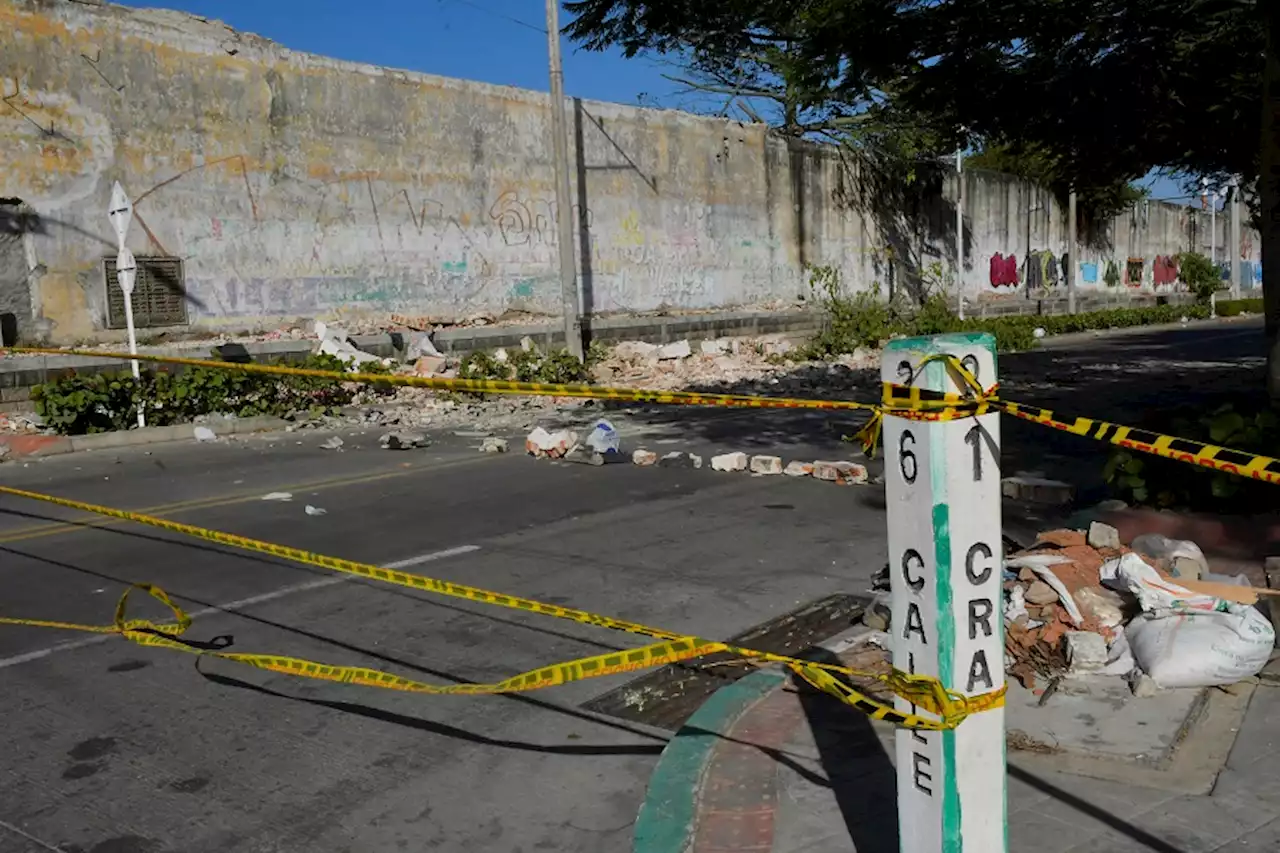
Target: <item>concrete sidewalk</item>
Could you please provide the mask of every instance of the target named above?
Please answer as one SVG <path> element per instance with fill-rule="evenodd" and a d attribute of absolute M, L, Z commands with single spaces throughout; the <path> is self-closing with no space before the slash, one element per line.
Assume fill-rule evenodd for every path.
<path fill-rule="evenodd" d="M 812 853 L 832 851 L 898 853 L 892 729 L 875 725 L 822 694 L 797 686 L 783 672 L 761 671 L 717 692 L 672 740 L 653 775 L 635 830 L 635 853 Z M 1028 763 L 1011 749 L 1008 783 L 1008 848 L 1015 853 L 1244 853 L 1280 850 L 1280 687 L 1257 687 L 1228 758 L 1210 794 L 1199 796 L 1051 771 L 1052 755 Z"/>

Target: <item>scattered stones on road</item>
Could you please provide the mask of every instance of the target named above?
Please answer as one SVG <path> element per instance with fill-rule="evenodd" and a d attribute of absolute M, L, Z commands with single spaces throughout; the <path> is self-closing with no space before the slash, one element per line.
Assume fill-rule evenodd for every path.
<path fill-rule="evenodd" d="M 284 492 L 272 492 L 263 496 L 261 500 L 268 501 L 280 501 L 284 502 L 291 501 L 293 497 L 292 493 Z"/>
<path fill-rule="evenodd" d="M 430 440 L 421 433 L 404 431 L 388 433 L 380 437 L 380 444 L 384 449 L 401 450 L 416 448 L 422 448 L 430 446 Z"/>
<path fill-rule="evenodd" d="M 740 452 L 733 452 L 712 457 L 711 462 L 712 469 L 718 471 L 742 471 L 747 469 L 749 462 L 748 456 L 744 453 Z"/>
<path fill-rule="evenodd" d="M 655 452 L 642 449 L 637 449 L 632 455 L 632 460 L 635 465 L 642 466 L 651 466 L 657 464 L 658 460 L 658 456 Z"/>
<path fill-rule="evenodd" d="M 750 471 L 757 474 L 774 475 L 778 475 L 783 473 L 784 468 L 782 459 L 776 456 L 760 455 L 751 457 L 749 465 Z"/>
<path fill-rule="evenodd" d="M 509 444 L 506 439 L 491 436 L 483 439 L 480 449 L 486 453 L 507 453 Z"/>
<path fill-rule="evenodd" d="M 215 441 L 217 437 L 213 430 L 204 426 L 195 426 L 193 432 L 194 438 L 200 442 L 208 442 Z"/>
<path fill-rule="evenodd" d="M 311 505 L 305 505 L 305 513 L 309 516 L 322 516 L 327 514 L 327 510 Z"/>
<path fill-rule="evenodd" d="M 691 454 L 678 451 L 665 454 L 658 462 L 658 466 L 666 468 L 683 468 L 690 469 L 701 466 L 695 465 L 695 457 Z"/>
<path fill-rule="evenodd" d="M 868 480 L 868 475 L 865 467 L 856 463 L 844 461 L 814 461 L 813 466 L 813 475 L 816 479 L 833 482 L 842 485 L 865 484 Z"/>
<path fill-rule="evenodd" d="M 338 450 L 344 446 L 344 440 L 337 436 L 334 436 L 319 445 L 323 449 Z"/>
<path fill-rule="evenodd" d="M 797 460 L 793 460 L 787 464 L 783 472 L 785 475 L 793 477 L 801 477 L 813 475 L 814 468 L 813 464 Z"/>

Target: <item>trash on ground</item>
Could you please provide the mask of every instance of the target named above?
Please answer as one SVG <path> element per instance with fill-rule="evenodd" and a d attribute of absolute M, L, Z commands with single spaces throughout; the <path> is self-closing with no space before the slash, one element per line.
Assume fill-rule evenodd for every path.
<path fill-rule="evenodd" d="M 591 432 L 588 436 L 585 443 L 589 449 L 598 453 L 618 452 L 620 448 L 620 439 L 616 430 L 609 421 L 602 419 L 595 423 Z"/>
<path fill-rule="evenodd" d="M 196 426 L 193 430 L 194 438 L 199 442 L 208 442 L 215 441 L 217 437 L 213 430 L 204 426 Z"/>
<path fill-rule="evenodd" d="M 1186 577 L 1198 578 L 1209 571 L 1207 562 L 1201 549 L 1192 541 L 1171 539 L 1159 533 L 1151 533 L 1135 537 L 1130 547 L 1135 552 L 1143 556 L 1145 561 L 1156 568 L 1174 577 L 1182 578 Z"/>
<path fill-rule="evenodd" d="M 292 493 L 284 492 L 272 492 L 263 496 L 261 500 L 270 501 L 291 501 L 293 497 Z"/>
<path fill-rule="evenodd" d="M 344 445 L 343 439 L 337 436 L 333 436 L 320 444 L 321 449 L 337 450 L 341 449 Z"/>
<path fill-rule="evenodd" d="M 309 516 L 322 516 L 327 514 L 327 510 L 311 505 L 305 505 L 305 513 Z"/>
<path fill-rule="evenodd" d="M 651 466 L 657 464 L 658 460 L 658 456 L 656 452 L 643 449 L 637 449 L 632 455 L 632 460 L 635 465 L 642 466 Z"/>
<path fill-rule="evenodd" d="M 351 367 L 372 363 L 385 363 L 383 359 L 358 349 L 350 340 L 346 331 L 328 325 L 322 321 L 317 320 L 314 325 L 315 336 L 320 340 L 316 350 L 323 354 L 331 355 Z"/>

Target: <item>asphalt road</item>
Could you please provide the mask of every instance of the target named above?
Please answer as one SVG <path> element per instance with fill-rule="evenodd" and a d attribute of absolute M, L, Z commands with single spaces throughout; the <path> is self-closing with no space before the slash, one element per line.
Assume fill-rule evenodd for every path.
<path fill-rule="evenodd" d="M 649 774 L 667 734 L 582 711 L 580 704 L 628 680 L 620 675 L 514 697 L 429 697 L 298 680 L 229 663 L 139 647 L 115 637 L 0 626 L 0 768 L 0 851 L 143 853 L 163 851 L 625 850 Z M 618 465 L 601 468 L 478 453 L 469 439 L 446 436 L 427 451 L 378 450 L 375 435 L 348 436 L 342 453 L 319 448 L 326 435 L 309 433 L 213 444 L 182 443 L 122 452 L 80 454 L 0 469 L 3 484 L 148 512 L 203 526 L 583 608 L 711 637 L 729 636 L 830 592 L 861 591 L 884 560 L 883 519 L 872 489 L 842 489 L 824 483 Z M 87 526 L 92 518 L 33 501 L 0 496 L 0 568 L 4 614 L 104 624 L 127 582 L 157 583 L 197 617 L 189 636 L 206 641 L 229 635 L 233 651 L 259 651 L 382 669 L 436 683 L 495 680 L 544 664 L 639 644 L 637 637 L 352 579 L 269 557 L 240 553 L 126 522 Z M 262 494 L 292 492 L 291 502 L 263 501 Z M 160 608 L 139 600 L 139 614 L 160 616 Z M 323 517 L 305 514 L 306 504 L 325 509 Z"/>
<path fill-rule="evenodd" d="M 289 678 L 229 663 L 136 646 L 116 637 L 0 625 L 0 853 L 142 853 L 218 851 L 626 851 L 648 776 L 667 733 L 581 710 L 583 703 L 627 681 L 622 675 L 521 695 L 486 697 L 418 696 Z M 689 470 L 562 464 L 477 453 L 474 440 L 446 434 L 430 449 L 398 452 L 378 450 L 375 433 L 346 435 L 342 452 L 321 449 L 322 433 L 291 433 L 211 444 L 181 443 L 0 466 L 0 484 L 140 510 L 207 527 L 714 637 L 728 637 L 831 592 L 862 592 L 885 558 L 883 509 L 877 489 Z M 196 616 L 193 640 L 229 639 L 232 648 L 374 667 L 430 682 L 491 681 L 549 663 L 639 644 L 636 637 L 369 582 L 8 496 L 0 496 L 0 613 L 103 624 L 129 582 L 157 583 Z M 1220 395 L 1257 380 L 1260 333 L 1247 324 L 1079 339 L 1001 361 L 1006 397 L 1122 420 L 1135 406 L 1170 392 Z M 838 438 L 857 424 L 821 414 L 681 410 L 622 417 L 632 445 L 695 450 L 780 448 L 790 458 L 850 455 Z M 1082 440 L 1016 424 L 1005 431 L 1005 466 L 1081 469 Z M 138 614 L 161 616 L 158 606 L 139 601 Z M 290 502 L 262 501 L 269 492 L 290 492 Z M 872 400 L 860 383 L 845 389 L 850 396 Z"/>

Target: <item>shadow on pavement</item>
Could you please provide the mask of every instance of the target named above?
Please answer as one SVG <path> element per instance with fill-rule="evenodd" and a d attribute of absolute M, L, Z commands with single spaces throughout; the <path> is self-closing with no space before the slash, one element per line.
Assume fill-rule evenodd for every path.
<path fill-rule="evenodd" d="M 898 853 L 899 843 L 895 769 L 879 735 L 868 718 L 813 687 L 801 679 L 792 677 L 822 764 L 856 853 Z M 835 654 L 819 649 L 807 657 L 826 663 L 843 664 Z"/>
<path fill-rule="evenodd" d="M 1000 395 L 1004 399 L 1052 409 L 1071 419 L 1079 416 L 1152 429 L 1171 429 L 1172 413 L 1180 409 L 1206 414 L 1227 402 L 1246 409 L 1252 401 L 1264 404 L 1265 346 L 1260 326 L 1239 324 L 1142 333 L 1131 332 L 1044 346 L 1032 351 L 999 355 Z M 854 434 L 868 418 L 863 412 L 670 406 L 648 408 L 634 417 L 670 434 L 713 442 L 731 450 L 755 452 L 816 448 L 839 458 L 861 458 L 861 447 L 841 439 Z M 1002 419 L 1002 473 L 1033 472 L 1075 484 L 1084 500 L 1104 497 L 1101 471 L 1111 446 L 1008 417 Z M 709 383 L 687 389 L 702 392 L 873 402 L 880 400 L 879 372 L 874 369 L 854 370 L 841 365 L 799 365 L 785 374 L 764 379 Z"/>

